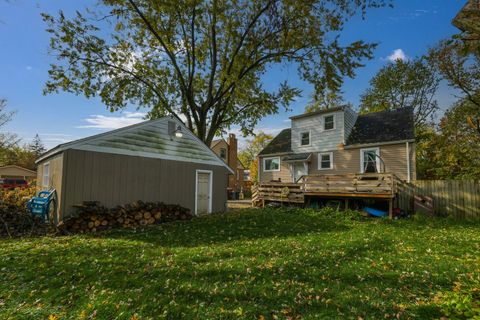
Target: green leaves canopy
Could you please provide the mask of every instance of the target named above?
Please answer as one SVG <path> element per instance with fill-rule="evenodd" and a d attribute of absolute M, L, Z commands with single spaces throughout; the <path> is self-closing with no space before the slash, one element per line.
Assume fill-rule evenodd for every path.
<path fill-rule="evenodd" d="M 360 67 L 362 58 L 370 58 L 375 45 L 358 41 L 345 45 L 340 44 L 339 35 L 347 19 L 359 11 L 363 14 L 369 8 L 382 6 L 386 0 L 309 0 L 305 1 L 287 0 L 239 1 L 235 0 L 203 1 L 101 0 L 93 13 L 90 9 L 84 14 L 79 13 L 73 18 L 67 18 L 61 11 L 58 16 L 42 14 L 51 35 L 50 50 L 58 59 L 49 69 L 50 78 L 45 87 L 45 94 L 62 90 L 91 97 L 99 96 L 112 112 L 131 104 L 148 108 L 150 118 L 171 114 L 186 120 L 187 125 L 208 145 L 215 135 L 226 130 L 233 125 L 239 125 L 245 134 L 251 132 L 261 117 L 278 112 L 279 106 L 287 106 L 301 91 L 284 83 L 275 91 L 266 90 L 260 78 L 274 64 L 292 64 L 297 67 L 301 78 L 313 84 L 316 91 L 330 90 L 335 91 L 340 88 L 344 76 L 353 77 L 355 68 Z"/>
<path fill-rule="evenodd" d="M 415 122 L 416 126 L 424 124 L 432 120 L 438 107 L 437 102 L 434 97 L 440 81 L 435 69 L 426 59 L 422 58 L 410 61 L 404 61 L 399 59 L 383 67 L 370 81 L 370 86 L 361 97 L 360 113 L 366 113 L 408 107 L 414 107 L 415 113 Z"/>

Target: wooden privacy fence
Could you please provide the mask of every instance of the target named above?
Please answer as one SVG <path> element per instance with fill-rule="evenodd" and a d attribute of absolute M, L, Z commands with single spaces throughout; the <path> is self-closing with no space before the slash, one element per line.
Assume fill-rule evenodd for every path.
<path fill-rule="evenodd" d="M 480 180 L 417 180 L 410 183 L 402 182 L 397 181 L 397 205 L 402 208 L 408 211 L 413 211 L 414 195 L 420 195 L 429 196 L 433 198 L 436 213 L 442 215 L 447 215 L 460 218 L 480 218 Z"/>

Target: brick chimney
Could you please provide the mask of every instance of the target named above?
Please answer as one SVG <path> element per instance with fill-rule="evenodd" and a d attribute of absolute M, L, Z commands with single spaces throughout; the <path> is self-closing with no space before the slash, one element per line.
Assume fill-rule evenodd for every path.
<path fill-rule="evenodd" d="M 230 132 L 228 139 L 228 146 L 229 144 L 228 151 L 228 165 L 235 173 L 234 175 L 230 175 L 229 177 L 229 181 L 228 186 L 229 188 L 238 189 L 236 176 L 237 174 L 237 165 L 238 161 L 237 152 L 237 140 L 235 134 L 231 133 Z"/>

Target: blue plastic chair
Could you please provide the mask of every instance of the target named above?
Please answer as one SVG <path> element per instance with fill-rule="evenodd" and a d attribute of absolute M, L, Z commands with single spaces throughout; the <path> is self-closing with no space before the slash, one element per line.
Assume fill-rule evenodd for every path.
<path fill-rule="evenodd" d="M 34 197 L 27 202 L 27 208 L 33 216 L 39 216 L 43 221 L 48 222 L 51 214 L 56 213 L 56 190 L 54 189 L 49 191 L 40 191 L 37 196 Z"/>

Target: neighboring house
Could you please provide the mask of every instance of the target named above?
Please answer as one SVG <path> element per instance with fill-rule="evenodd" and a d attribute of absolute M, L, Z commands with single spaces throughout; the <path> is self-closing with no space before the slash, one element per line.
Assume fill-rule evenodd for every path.
<path fill-rule="evenodd" d="M 233 174 L 229 167 L 179 121 L 169 117 L 164 117 L 60 145 L 44 154 L 37 160 L 38 168 L 38 185 L 46 189 L 56 188 L 58 201 L 56 220 L 59 221 L 75 212 L 74 206 L 86 201 L 99 201 L 104 205 L 109 207 L 130 203 L 135 200 L 162 202 L 169 204 L 177 204 L 190 209 L 195 214 L 224 211 L 226 207 L 226 189 L 229 174 Z"/>
<path fill-rule="evenodd" d="M 228 141 L 224 139 L 220 139 L 212 141 L 211 145 L 211 149 L 236 173 L 230 176 L 229 175 L 228 190 L 233 191 L 241 191 L 244 186 L 244 173 L 245 167 L 238 158 L 238 143 L 235 134 L 229 134 Z"/>
<path fill-rule="evenodd" d="M 259 154 L 259 181 L 264 182 L 278 180 L 282 182 L 297 182 L 303 175 L 336 173 L 340 174 L 374 172 L 391 172 L 401 179 L 409 181 L 416 178 L 413 109 L 409 108 L 359 115 L 346 106 L 308 113 L 291 117 L 291 128 L 282 130 Z"/>
<path fill-rule="evenodd" d="M 0 167 L 0 178 L 13 178 L 29 180 L 30 181 L 36 178 L 37 174 L 35 171 L 22 167 L 15 165 L 6 165 L 8 166 L 4 166 Z"/>

